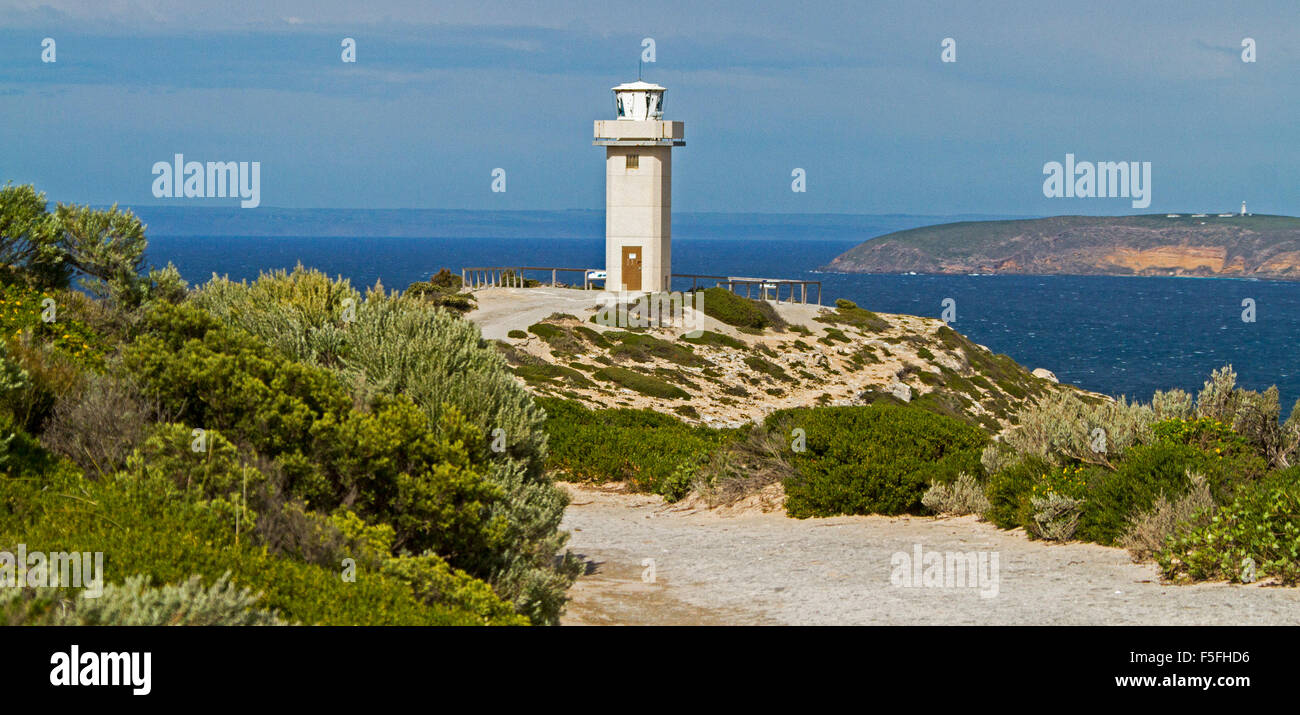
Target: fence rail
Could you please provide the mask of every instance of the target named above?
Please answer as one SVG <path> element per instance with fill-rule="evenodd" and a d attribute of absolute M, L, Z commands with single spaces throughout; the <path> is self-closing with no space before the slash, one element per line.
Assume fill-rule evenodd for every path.
<path fill-rule="evenodd" d="M 744 286 L 746 298 L 752 298 L 756 286 L 761 300 L 773 300 L 777 303 L 782 303 L 782 288 L 789 286 L 786 302 L 808 303 L 809 286 L 816 286 L 816 304 L 822 305 L 822 281 L 757 278 L 702 274 L 671 274 L 672 279 L 691 279 L 691 291 L 698 290 L 701 281 L 713 281 L 715 287 L 725 287 L 733 293 L 738 293 L 738 287 Z M 461 270 L 462 285 L 471 289 L 490 287 L 526 287 L 525 271 L 551 272 L 550 285 L 558 285 L 559 273 L 580 273 L 584 276 L 582 286 L 585 291 L 591 288 L 592 274 L 601 271 L 589 268 L 540 267 L 532 266 L 498 266 L 494 267 L 468 267 Z"/>
<path fill-rule="evenodd" d="M 737 293 L 737 286 L 745 286 L 746 298 L 751 298 L 754 286 L 758 286 L 760 299 L 781 302 L 781 286 L 790 286 L 787 302 L 808 303 L 808 286 L 816 286 L 816 303 L 821 306 L 822 290 L 821 281 L 810 281 L 791 279 L 772 279 L 696 274 L 672 274 L 673 278 L 692 278 L 692 291 L 697 290 L 700 279 L 713 280 L 716 287 L 725 287 L 733 293 Z M 768 290 L 773 291 L 773 297 L 769 298 Z M 799 293 L 799 300 L 795 300 L 797 289 Z"/>
<path fill-rule="evenodd" d="M 550 285 L 558 285 L 558 274 L 578 272 L 583 274 L 583 290 L 590 289 L 590 274 L 598 269 L 580 268 L 517 266 L 499 266 L 497 267 L 475 267 L 461 268 L 462 285 L 472 289 L 488 287 L 526 287 L 524 271 L 549 271 L 551 275 Z"/>

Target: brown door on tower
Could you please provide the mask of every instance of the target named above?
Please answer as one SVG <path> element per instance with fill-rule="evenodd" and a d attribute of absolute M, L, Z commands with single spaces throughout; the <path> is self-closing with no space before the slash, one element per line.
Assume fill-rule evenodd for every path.
<path fill-rule="evenodd" d="M 623 246 L 622 251 L 622 279 L 625 291 L 640 291 L 642 284 L 642 252 L 640 246 Z"/>

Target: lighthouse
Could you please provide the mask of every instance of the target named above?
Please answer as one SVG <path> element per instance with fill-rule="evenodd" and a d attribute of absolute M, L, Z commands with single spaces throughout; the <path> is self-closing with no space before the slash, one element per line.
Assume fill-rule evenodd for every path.
<path fill-rule="evenodd" d="M 663 120 L 664 87 L 638 80 L 613 87 L 616 119 L 595 121 L 593 145 L 606 147 L 606 289 L 613 291 L 666 291 L 670 289 L 671 265 L 671 153 L 673 146 L 684 146 L 684 122 Z"/>

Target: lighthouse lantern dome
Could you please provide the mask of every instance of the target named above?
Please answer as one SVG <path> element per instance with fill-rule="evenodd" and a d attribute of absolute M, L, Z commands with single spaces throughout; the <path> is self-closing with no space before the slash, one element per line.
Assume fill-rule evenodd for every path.
<path fill-rule="evenodd" d="M 639 121 L 662 119 L 665 87 L 639 80 L 635 82 L 621 84 L 612 88 L 615 96 L 615 106 L 617 119 Z"/>

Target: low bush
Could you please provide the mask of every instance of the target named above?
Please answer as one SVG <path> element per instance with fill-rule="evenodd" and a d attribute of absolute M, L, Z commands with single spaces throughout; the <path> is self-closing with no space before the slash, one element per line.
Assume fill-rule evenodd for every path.
<path fill-rule="evenodd" d="M 653 397 L 672 399 L 686 399 L 690 396 L 682 389 L 654 377 L 619 367 L 610 366 L 602 368 L 592 374 L 597 379 L 607 381 L 641 394 Z"/>
<path fill-rule="evenodd" d="M 616 409 L 592 411 L 572 401 L 544 398 L 538 401 L 546 410 L 551 456 L 550 466 L 569 480 L 600 483 L 614 481 L 626 482 L 635 489 L 659 494 L 674 500 L 684 495 L 691 485 L 691 480 L 683 480 L 683 474 L 694 475 L 697 468 L 728 435 L 710 428 L 688 426 L 673 416 L 649 410 Z"/>
<path fill-rule="evenodd" d="M 527 382 L 532 383 L 554 383 L 562 381 L 575 387 L 592 387 L 593 383 L 585 376 L 573 368 L 552 364 L 543 364 L 539 365 L 522 365 L 514 368 L 513 372 Z"/>
<path fill-rule="evenodd" d="M 77 464 L 85 474 L 102 476 L 121 467 L 130 453 L 143 439 L 150 423 L 160 418 L 157 411 L 129 381 L 104 374 L 89 374 L 79 389 L 64 395 L 56 401 L 52 414 L 45 425 L 41 441 L 47 448 Z M 113 429 L 104 429 L 109 424 L 113 425 Z"/>
<path fill-rule="evenodd" d="M 1033 518 L 1030 531 L 1041 538 L 1056 541 L 1065 541 L 1070 539 L 1075 533 L 1085 501 L 1056 492 L 1051 492 L 1043 496 L 1032 497 L 1030 501 L 1033 512 Z"/>
<path fill-rule="evenodd" d="M 1196 528 L 1208 525 L 1217 507 L 1205 478 L 1198 474 L 1189 473 L 1188 478 L 1191 485 L 1185 494 L 1172 500 L 1163 494 L 1157 497 L 1151 509 L 1131 516 L 1126 530 L 1119 540 L 1119 545 L 1127 549 L 1135 562 L 1148 561 L 1163 548 L 1171 537 L 1177 538 Z"/>
<path fill-rule="evenodd" d="M 721 287 L 707 288 L 703 293 L 704 304 L 703 309 L 705 314 L 728 325 L 756 330 L 771 328 L 782 331 L 787 324 L 767 301 L 747 299 Z"/>
<path fill-rule="evenodd" d="M 443 268 L 427 281 L 411 283 L 404 292 L 406 296 L 417 298 L 434 307 L 443 308 L 459 313 L 469 312 L 476 307 L 473 295 L 469 293 L 461 293 L 462 283 L 460 276 L 454 275 L 448 268 Z"/>
<path fill-rule="evenodd" d="M 679 365 L 694 366 L 702 366 L 709 363 L 686 346 L 644 334 L 618 331 L 610 331 L 603 334 L 606 339 L 617 342 L 608 354 L 616 360 L 628 359 L 638 362 L 646 362 L 653 358 L 665 360 Z"/>
<path fill-rule="evenodd" d="M 1036 455 L 1050 461 L 1071 460 L 1111 467 L 1114 460 L 1130 447 L 1150 440 L 1150 424 L 1154 421 L 1154 413 L 1149 407 L 1122 399 L 1115 401 L 1089 402 L 1070 391 L 1056 391 L 1047 394 L 1021 410 L 1018 415 L 1018 426 L 1004 436 L 1005 444 L 1018 453 Z"/>
<path fill-rule="evenodd" d="M 788 416 L 791 427 L 805 429 L 807 450 L 794 455 L 795 476 L 785 481 L 787 513 L 798 518 L 847 514 L 882 514 L 919 513 L 921 498 L 932 482 L 952 482 L 962 471 L 979 474 L 979 457 L 988 437 L 980 430 L 956 420 L 909 407 L 874 405 L 865 407 L 834 407 L 777 412 Z"/>
<path fill-rule="evenodd" d="M 1085 470 L 1088 486 L 1086 494 L 1087 503 L 1079 524 L 1078 535 L 1081 539 L 1113 546 L 1125 530 L 1131 516 L 1150 509 L 1160 495 L 1171 499 L 1181 497 L 1190 486 L 1186 472 L 1201 468 L 1205 461 L 1204 455 L 1193 447 L 1163 444 L 1134 446 L 1114 471 L 1098 468 Z"/>
<path fill-rule="evenodd" d="M 963 472 L 950 484 L 935 482 L 922 497 L 922 504 L 933 513 L 948 516 L 976 515 L 981 516 L 989 509 L 990 503 L 984 492 L 983 486 L 971 475 Z"/>
<path fill-rule="evenodd" d="M 680 338 L 682 341 L 697 345 L 703 345 L 725 347 L 740 350 L 746 349 L 747 345 L 743 341 L 724 334 L 705 330 L 707 331 L 700 331 L 700 335 L 692 338 L 689 334 Z"/>
<path fill-rule="evenodd" d="M 136 576 L 128 578 L 121 584 L 107 584 L 99 597 L 89 598 L 85 589 L 72 592 L 59 589 L 7 589 L 0 593 L 0 625 L 60 625 L 171 626 L 181 625 L 234 626 L 282 625 L 282 621 L 273 613 L 257 608 L 259 595 L 230 584 L 228 572 L 206 588 L 198 575 L 178 584 L 150 586 L 148 577 Z"/>
<path fill-rule="evenodd" d="M 0 395 L 0 410 L 12 416 L 16 424 L 24 430 L 33 434 L 39 433 L 60 400 L 77 390 L 82 380 L 82 368 L 73 357 L 52 345 L 33 338 L 26 332 L 15 338 L 0 339 L 0 360 L 7 366 L 5 370 L 9 375 L 7 388 Z"/>
<path fill-rule="evenodd" d="M 828 324 L 837 324 L 853 326 L 864 332 L 878 332 L 890 327 L 890 323 L 873 312 L 859 307 L 851 301 L 844 299 L 836 299 L 836 309 L 832 311 L 824 311 L 814 319 L 817 321 Z"/>
<path fill-rule="evenodd" d="M 145 474 L 121 473 L 110 479 L 94 483 L 74 475 L 47 474 L 42 484 L 0 478 L 0 545 L 23 543 L 43 551 L 103 552 L 106 582 L 119 583 L 128 576 L 143 576 L 153 583 L 180 584 L 197 575 L 212 583 L 230 571 L 232 584 L 263 594 L 259 607 L 278 612 L 285 621 L 308 624 L 391 625 L 452 625 L 482 623 L 473 613 L 422 603 L 406 582 L 362 570 L 352 584 L 341 579 L 342 567 L 328 568 L 273 555 L 249 538 L 236 538 L 235 521 L 239 506 L 227 500 L 197 500 L 168 481 Z M 80 500 L 64 496 L 76 492 Z"/>
<path fill-rule="evenodd" d="M 760 423 L 745 426 L 723 439 L 720 445 L 700 467 L 693 488 L 712 506 L 725 506 L 762 492 L 773 484 L 781 484 L 795 476 L 793 464 L 794 445 L 789 416 L 770 418 Z"/>
<path fill-rule="evenodd" d="M 1220 580 L 1246 582 L 1271 577 L 1285 584 L 1294 584 L 1300 581 L 1300 468 L 1293 467 L 1279 472 L 1240 494 L 1210 519 L 1208 524 L 1197 526 L 1184 534 L 1172 536 L 1155 557 L 1163 576 L 1175 580 Z"/>
<path fill-rule="evenodd" d="M 221 319 L 271 341 L 293 358 L 330 368 L 336 380 L 359 390 L 367 403 L 374 394 L 407 397 L 426 414 L 427 424 L 453 442 L 460 439 L 471 466 L 500 490 L 502 496 L 488 504 L 487 522 L 503 524 L 502 547 L 480 553 L 488 560 L 475 567 L 440 551 L 455 566 L 487 579 L 535 622 L 556 623 L 565 588 L 575 579 L 580 565 L 571 557 L 554 558 L 567 537 L 557 529 L 566 499 L 544 474 L 546 448 L 543 414 L 525 388 L 514 379 L 496 345 L 483 341 L 477 325 L 414 297 L 388 295 L 377 285 L 364 299 L 343 280 L 332 281 L 318 272 L 300 268 L 289 274 L 267 274 L 251 285 L 216 281 L 204 286 L 192 299 Z M 492 450 L 490 435 L 504 436 L 504 450 Z M 298 338 L 280 340 L 281 334 Z"/>
<path fill-rule="evenodd" d="M 744 357 L 744 363 L 752 370 L 760 374 L 782 381 L 789 382 L 795 381 L 786 371 L 783 367 L 761 357 L 752 355 Z"/>
<path fill-rule="evenodd" d="M 990 506 L 984 517 L 990 522 L 1002 529 L 1013 529 L 1023 527 L 1032 522 L 1033 512 L 1029 501 L 1040 481 L 1054 466 L 1041 457 L 1034 455 L 1025 455 L 1014 459 L 992 473 L 987 481 L 986 490 Z"/>

